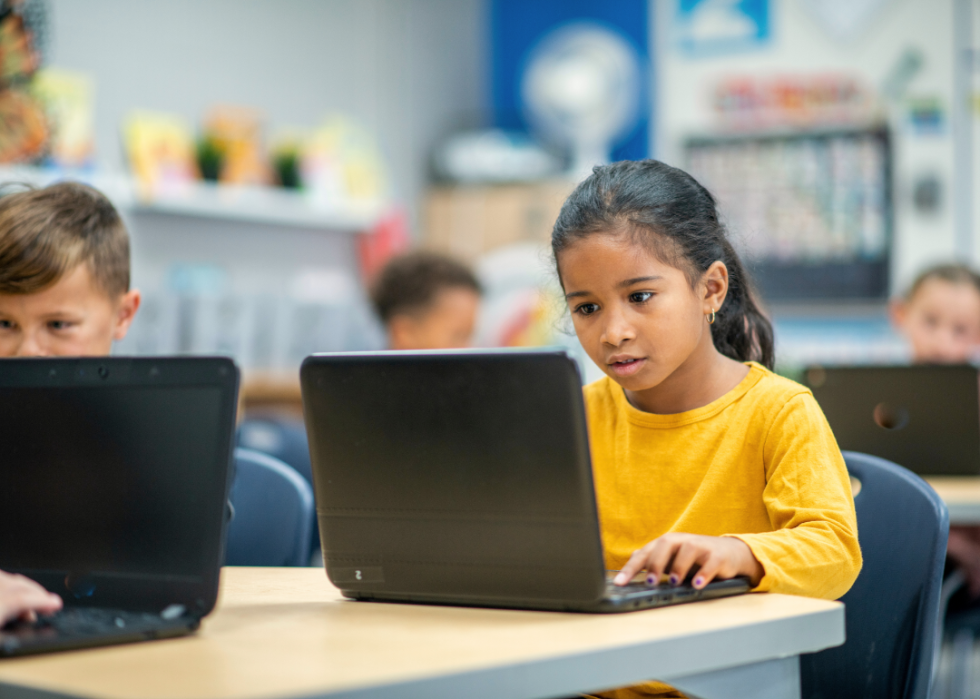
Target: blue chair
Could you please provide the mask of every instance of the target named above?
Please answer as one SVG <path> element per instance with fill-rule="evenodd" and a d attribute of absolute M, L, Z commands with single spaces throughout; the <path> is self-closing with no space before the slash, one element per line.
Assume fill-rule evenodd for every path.
<path fill-rule="evenodd" d="M 237 432 L 238 446 L 268 454 L 292 467 L 313 487 L 312 472 L 308 441 L 304 423 L 300 420 L 269 415 L 249 418 L 243 421 Z M 319 530 L 314 511 L 311 523 L 311 537 L 310 556 L 320 548 Z"/>
<path fill-rule="evenodd" d="M 228 528 L 225 564 L 230 565 L 255 566 L 303 566 L 308 565 L 314 506 L 312 489 L 309 484 L 292 469 L 280 461 L 265 454 L 240 448 L 235 450 L 235 475 L 230 494 L 233 516 Z"/>
<path fill-rule="evenodd" d="M 303 421 L 299 419 L 291 419 L 272 416 L 248 417 L 238 428 L 238 446 L 268 454 L 282 461 L 294 469 L 312 485 L 311 461 L 306 431 Z"/>
<path fill-rule="evenodd" d="M 852 452 L 844 452 L 847 469 L 862 486 L 855 497 L 859 535 L 865 566 L 855 584 L 844 597 L 847 635 L 845 645 L 801 657 L 802 696 L 807 699 L 928 699 L 938 638 L 939 602 L 949 525 L 947 508 L 935 492 L 917 475 L 884 459 Z"/>

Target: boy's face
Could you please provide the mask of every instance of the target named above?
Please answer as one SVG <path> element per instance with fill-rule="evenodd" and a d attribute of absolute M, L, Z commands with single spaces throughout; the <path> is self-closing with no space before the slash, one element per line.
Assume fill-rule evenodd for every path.
<path fill-rule="evenodd" d="M 921 363 L 962 363 L 970 360 L 980 341 L 980 294 L 972 285 L 964 283 L 953 283 L 939 279 L 927 279 L 919 288 L 911 299 L 895 303 L 892 308 L 892 317 L 896 325 L 908 339 L 912 347 L 913 361 Z"/>
<path fill-rule="evenodd" d="M 121 340 L 126 334 L 140 303 L 139 291 L 132 290 L 115 299 L 110 298 L 95 282 L 91 275 L 87 264 L 80 264 L 48 288 L 32 294 L 0 294 L 0 357 L 59 356 L 86 356 L 109 355 L 113 340 Z"/>
<path fill-rule="evenodd" d="M 474 291 L 465 287 L 451 287 L 440 290 L 427 310 L 414 314 L 398 315 L 391 318 L 388 323 L 389 342 L 391 349 L 399 350 L 446 349 L 469 347 L 471 345 L 480 301 L 479 295 Z"/>

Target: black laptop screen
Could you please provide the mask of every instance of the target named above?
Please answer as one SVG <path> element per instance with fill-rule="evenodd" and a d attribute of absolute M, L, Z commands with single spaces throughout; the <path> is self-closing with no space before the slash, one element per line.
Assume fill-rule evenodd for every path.
<path fill-rule="evenodd" d="M 87 574 L 178 578 L 199 576 L 213 556 L 216 536 L 215 508 L 206 504 L 224 498 L 226 473 L 214 466 L 228 449 L 215 436 L 228 433 L 223 424 L 222 390 L 215 386 L 142 386 L 91 386 L 31 388 L 0 387 L 0 568 L 9 570 L 67 572 L 83 577 Z"/>

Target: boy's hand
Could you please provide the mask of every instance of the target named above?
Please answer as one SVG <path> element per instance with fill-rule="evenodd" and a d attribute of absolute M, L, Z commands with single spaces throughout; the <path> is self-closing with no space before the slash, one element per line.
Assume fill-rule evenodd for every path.
<path fill-rule="evenodd" d="M 62 599 L 57 595 L 47 592 L 42 586 L 30 579 L 20 575 L 10 574 L 0 571 L 0 626 L 12 620 L 20 618 L 33 620 L 37 612 L 48 614 L 59 610 L 62 606 Z"/>
<path fill-rule="evenodd" d="M 741 575 L 749 576 L 752 586 L 757 585 L 764 574 L 764 569 L 755 558 L 747 544 L 737 538 L 708 536 L 680 533 L 668 533 L 654 540 L 634 553 L 613 582 L 618 585 L 625 585 L 640 571 L 646 570 L 650 584 L 656 584 L 664 574 L 669 574 L 671 585 L 678 585 L 684 580 L 695 565 L 700 566 L 692 585 L 699 590 L 716 577 L 726 579 Z"/>

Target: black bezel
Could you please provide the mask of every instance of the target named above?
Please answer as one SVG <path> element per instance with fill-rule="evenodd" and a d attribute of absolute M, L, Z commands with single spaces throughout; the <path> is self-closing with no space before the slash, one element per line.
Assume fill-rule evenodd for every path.
<path fill-rule="evenodd" d="M 118 576 L 92 574 L 98 581 L 99 594 L 82 601 L 76 601 L 64 590 L 64 573 L 59 571 L 10 570 L 33 577 L 50 590 L 63 594 L 67 604 L 133 609 L 158 609 L 174 603 L 185 604 L 188 615 L 198 619 L 211 612 L 217 600 L 220 570 L 224 557 L 226 525 L 226 505 L 233 475 L 232 465 L 239 379 L 239 370 L 231 359 L 224 357 L 87 357 L 83 358 L 17 358 L 0 360 L 0 388 L 46 388 L 144 386 L 206 386 L 221 389 L 221 432 L 214 435 L 222 468 L 217 476 L 223 480 L 223 486 L 211 506 L 209 530 L 200 534 L 207 539 L 208 559 L 214 563 L 193 578 L 183 576 L 157 581 L 148 581 L 137 590 Z M 4 566 L 3 553 L 0 549 L 0 569 L 11 570 Z"/>

